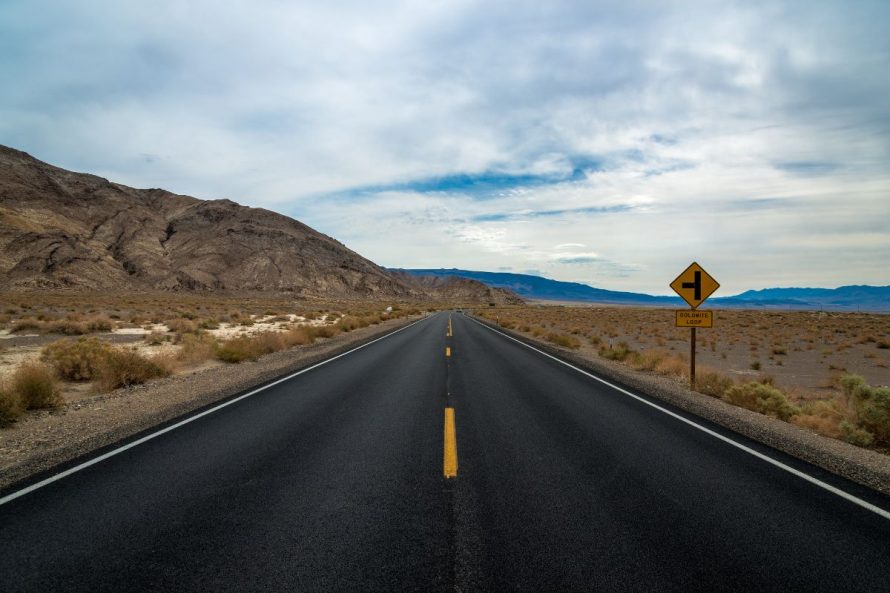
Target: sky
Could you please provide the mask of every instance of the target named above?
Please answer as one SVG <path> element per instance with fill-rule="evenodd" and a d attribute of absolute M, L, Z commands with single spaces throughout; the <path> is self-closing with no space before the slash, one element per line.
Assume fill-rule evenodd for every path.
<path fill-rule="evenodd" d="M 695 260 L 723 285 L 717 296 L 773 286 L 889 285 L 890 274 L 890 1 L 556 1 L 290 2 L 282 0 L 192 1 L 0 0 L 0 142 L 67 169 L 93 173 L 133 187 L 159 187 L 205 199 L 224 198 L 294 216 L 384 267 L 457 268 L 534 274 L 616 290 L 669 294 L 668 283 Z"/>

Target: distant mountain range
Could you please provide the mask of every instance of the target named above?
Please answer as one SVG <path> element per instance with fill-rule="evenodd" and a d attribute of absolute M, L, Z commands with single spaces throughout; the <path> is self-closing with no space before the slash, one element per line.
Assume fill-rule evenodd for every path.
<path fill-rule="evenodd" d="M 523 298 L 560 301 L 590 302 L 607 304 L 685 307 L 685 303 L 677 297 L 605 290 L 578 283 L 557 281 L 533 275 L 451 269 L 414 269 L 401 271 L 419 276 L 462 277 L 477 280 L 490 286 L 510 290 Z M 752 290 L 730 297 L 713 297 L 707 303 L 710 307 L 857 311 L 890 311 L 890 286 L 844 286 L 835 289 L 815 288 L 772 288 L 760 290 Z"/>

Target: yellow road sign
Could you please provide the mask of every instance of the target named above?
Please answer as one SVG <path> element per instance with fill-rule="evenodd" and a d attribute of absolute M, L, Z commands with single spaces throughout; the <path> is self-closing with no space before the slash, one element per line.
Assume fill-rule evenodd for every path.
<path fill-rule="evenodd" d="M 698 307 L 704 301 L 719 288 L 719 283 L 699 266 L 695 261 L 669 285 L 670 287 L 690 305 L 694 309 Z"/>
<path fill-rule="evenodd" d="M 676 310 L 676 327 L 690 327 L 713 328 L 713 311 Z"/>

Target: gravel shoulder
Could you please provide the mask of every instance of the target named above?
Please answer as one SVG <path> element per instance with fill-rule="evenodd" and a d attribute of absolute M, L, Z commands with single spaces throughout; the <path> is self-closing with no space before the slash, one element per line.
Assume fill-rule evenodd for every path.
<path fill-rule="evenodd" d="M 29 414 L 10 427 L 0 431 L 0 492 L 10 491 L 70 465 L 83 456 L 109 446 L 126 441 L 197 410 L 204 408 L 341 353 L 412 323 L 420 317 L 387 321 L 305 346 L 267 355 L 254 362 L 194 369 L 171 377 L 108 393 L 89 396 L 69 403 L 57 410 Z"/>
<path fill-rule="evenodd" d="M 857 483 L 867 486 L 890 496 L 890 456 L 858 447 L 805 430 L 799 427 L 746 409 L 731 405 L 721 400 L 692 391 L 675 379 L 634 370 L 616 362 L 580 355 L 572 350 L 539 341 L 521 333 L 500 327 L 482 318 L 472 317 L 477 321 L 616 383 L 649 395 L 683 410 Z"/>

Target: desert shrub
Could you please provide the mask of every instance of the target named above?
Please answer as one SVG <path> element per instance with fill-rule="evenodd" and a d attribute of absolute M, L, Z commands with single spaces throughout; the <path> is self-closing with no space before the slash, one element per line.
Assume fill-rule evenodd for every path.
<path fill-rule="evenodd" d="M 689 363 L 685 360 L 677 356 L 671 355 L 666 357 L 657 364 L 654 371 L 663 375 L 678 377 L 685 377 L 688 375 L 689 367 Z"/>
<path fill-rule="evenodd" d="M 249 317 L 242 318 L 239 324 L 246 327 L 252 326 L 255 324 L 254 320 Z"/>
<path fill-rule="evenodd" d="M 791 403 L 783 392 L 772 386 L 753 381 L 742 385 L 735 385 L 726 390 L 722 397 L 723 400 L 738 406 L 786 421 L 800 412 L 799 408 Z"/>
<path fill-rule="evenodd" d="M 98 370 L 100 362 L 111 351 L 111 347 L 106 343 L 94 338 L 79 338 L 75 340 L 59 340 L 48 345 L 42 349 L 40 359 L 50 364 L 61 378 L 73 381 L 88 381 L 94 378 Z"/>
<path fill-rule="evenodd" d="M 282 333 L 282 337 L 288 347 L 294 347 L 292 346 L 311 344 L 314 340 L 314 338 L 306 328 L 302 327 L 297 327 Z"/>
<path fill-rule="evenodd" d="M 72 336 L 89 333 L 89 330 L 86 324 L 82 322 L 70 319 L 66 319 L 48 323 L 43 330 L 48 333 L 55 333 Z"/>
<path fill-rule="evenodd" d="M 216 357 L 223 362 L 232 363 L 239 363 L 248 360 L 256 360 L 262 353 L 259 349 L 257 341 L 250 337 L 242 336 L 227 341 L 220 344 L 216 351 Z"/>
<path fill-rule="evenodd" d="M 874 440 L 874 436 L 869 431 L 859 427 L 846 420 L 841 422 L 839 427 L 841 432 L 841 436 L 843 440 L 851 444 L 862 447 L 866 447 L 872 444 Z"/>
<path fill-rule="evenodd" d="M 791 421 L 797 425 L 814 431 L 825 436 L 841 439 L 842 433 L 840 426 L 845 414 L 843 404 L 836 399 L 822 400 L 802 403 L 800 414 L 794 416 Z"/>
<path fill-rule="evenodd" d="M 101 360 L 97 375 L 97 387 L 103 391 L 110 391 L 115 389 L 144 383 L 151 379 L 168 376 L 171 371 L 154 360 L 147 358 L 132 350 L 116 349 L 111 349 L 105 357 Z"/>
<path fill-rule="evenodd" d="M 600 356 L 609 360 L 624 361 L 632 352 L 626 342 L 621 342 L 614 348 L 604 348 L 600 349 L 599 354 Z"/>
<path fill-rule="evenodd" d="M 288 346 L 286 340 L 282 334 L 278 332 L 265 332 L 257 335 L 252 338 L 255 341 L 257 350 L 261 355 L 280 351 L 286 349 Z"/>
<path fill-rule="evenodd" d="M 755 360 L 750 363 L 750 368 L 753 370 L 760 370 L 761 368 L 761 363 L 759 360 Z"/>
<path fill-rule="evenodd" d="M 890 387 L 873 387 L 867 384 L 864 378 L 858 375 L 849 374 L 843 376 L 840 381 L 844 393 L 851 399 L 858 421 L 859 428 L 865 429 L 877 439 L 884 442 L 890 442 Z"/>
<path fill-rule="evenodd" d="M 161 344 L 169 338 L 165 334 L 165 333 L 157 331 L 152 331 L 149 333 L 144 335 L 143 339 L 147 344 L 151 345 L 156 346 Z"/>
<path fill-rule="evenodd" d="M 218 321 L 214 318 L 208 318 L 203 320 L 198 323 L 198 328 L 200 329 L 209 330 L 218 329 L 220 325 Z"/>
<path fill-rule="evenodd" d="M 574 349 L 578 349 L 581 345 L 580 340 L 571 335 L 553 333 L 549 333 L 546 340 L 559 346 Z"/>
<path fill-rule="evenodd" d="M 890 387 L 883 387 L 872 388 L 869 399 L 861 403 L 858 413 L 861 426 L 873 433 L 878 440 L 885 442 L 890 442 Z"/>
<path fill-rule="evenodd" d="M 171 332 L 178 334 L 194 333 L 197 329 L 197 325 L 190 320 L 183 318 L 175 318 L 164 321 L 164 323 Z"/>
<path fill-rule="evenodd" d="M 109 332 L 113 330 L 113 325 L 110 319 L 98 317 L 86 321 L 86 328 L 88 332 Z"/>
<path fill-rule="evenodd" d="M 650 371 L 654 371 L 663 360 L 669 356 L 669 353 L 662 350 L 653 350 L 655 349 L 633 354 L 629 360 L 631 366 L 637 370 Z"/>
<path fill-rule="evenodd" d="M 715 397 L 722 397 L 726 391 L 732 387 L 734 383 L 732 379 L 715 371 L 704 371 L 696 374 L 695 391 L 707 395 Z"/>
<path fill-rule="evenodd" d="M 45 324 L 33 319 L 23 319 L 15 322 L 10 330 L 11 333 L 38 332 L 43 330 Z"/>
<path fill-rule="evenodd" d="M 13 375 L 11 381 L 12 392 L 16 395 L 24 408 L 29 409 L 56 408 L 63 404 L 63 400 L 60 394 L 56 378 L 52 368 L 44 364 L 31 362 L 22 364 Z"/>
<path fill-rule="evenodd" d="M 189 364 L 196 364 L 215 357 L 218 345 L 216 340 L 209 334 L 200 333 L 202 334 L 189 334 L 183 335 L 180 344 L 180 348 L 176 355 L 176 359 L 181 362 Z"/>
<path fill-rule="evenodd" d="M 18 395 L 4 385 L 0 385 L 0 427 L 7 426 L 15 421 L 21 412 L 21 402 Z"/>
<path fill-rule="evenodd" d="M 344 333 L 367 326 L 363 319 L 350 316 L 344 316 L 334 325 L 340 331 Z"/>
<path fill-rule="evenodd" d="M 337 326 L 322 326 L 312 327 L 308 328 L 310 335 L 314 338 L 329 338 L 333 337 L 339 333 Z"/>

